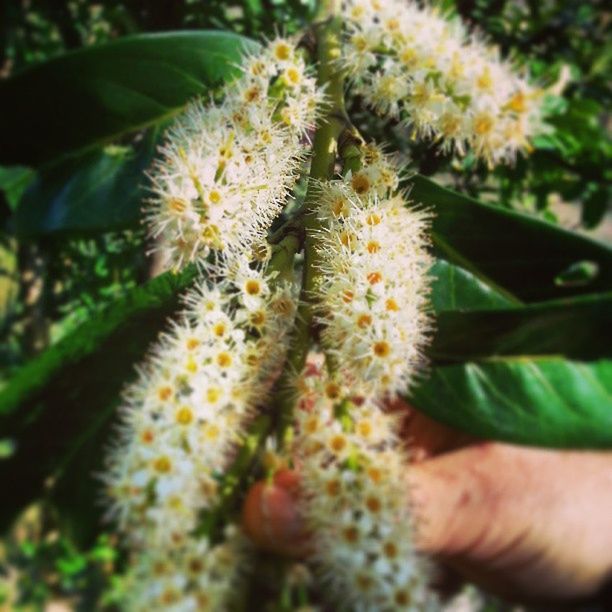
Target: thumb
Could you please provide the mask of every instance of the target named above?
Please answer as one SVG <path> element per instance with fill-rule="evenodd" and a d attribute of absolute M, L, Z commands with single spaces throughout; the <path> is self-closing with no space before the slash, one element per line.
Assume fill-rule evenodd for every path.
<path fill-rule="evenodd" d="M 242 517 L 242 522 L 244 530 L 254 543 L 263 549 L 289 556 L 303 556 L 306 551 L 307 536 L 298 511 L 299 483 L 299 478 L 296 472 L 288 470 L 281 470 L 275 474 L 271 481 L 261 481 L 252 486 L 248 493 L 243 506 Z"/>
<path fill-rule="evenodd" d="M 505 469 L 503 473 L 494 473 L 495 464 L 501 461 L 496 445 L 484 443 L 438 457 L 412 466 L 408 473 L 408 477 L 416 527 L 415 539 L 419 549 L 430 554 L 453 556 L 477 553 L 484 544 L 483 540 L 493 537 L 488 533 L 496 528 L 492 523 L 498 516 L 500 499 L 510 497 L 511 469 Z"/>
<path fill-rule="evenodd" d="M 612 547 L 608 499 L 612 500 L 609 492 L 612 481 L 612 456 L 600 453 L 557 451 L 515 447 L 507 444 L 483 443 L 431 459 L 413 467 L 409 473 L 416 528 L 415 539 L 418 548 L 443 560 L 468 578 L 505 597 L 535 600 L 577 598 L 589 595 L 601 587 L 611 567 Z"/>

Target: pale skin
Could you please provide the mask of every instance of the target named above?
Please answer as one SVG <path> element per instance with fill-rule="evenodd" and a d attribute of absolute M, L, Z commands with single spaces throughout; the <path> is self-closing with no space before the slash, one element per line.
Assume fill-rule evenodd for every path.
<path fill-rule="evenodd" d="M 478 441 L 457 433 L 413 411 L 404 432 L 414 450 L 412 464 L 408 471 L 413 510 L 417 518 L 416 546 L 440 561 L 441 575 L 447 572 L 460 576 L 512 601 L 552 605 L 554 609 L 592 598 L 611 606 L 609 585 L 612 581 L 612 452 L 557 451 Z M 248 494 L 243 513 L 245 530 L 260 547 L 292 556 L 302 556 L 308 549 L 308 534 L 303 531 L 296 502 L 299 497 L 299 474 L 284 469 L 276 474 L 271 483 L 257 483 Z"/>

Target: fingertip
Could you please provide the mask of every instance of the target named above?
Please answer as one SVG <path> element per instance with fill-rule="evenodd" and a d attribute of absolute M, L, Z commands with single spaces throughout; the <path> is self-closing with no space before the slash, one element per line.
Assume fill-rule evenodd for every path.
<path fill-rule="evenodd" d="M 271 482 L 257 482 L 249 491 L 243 506 L 242 521 L 245 532 L 257 546 L 265 550 L 292 556 L 301 556 L 303 547 L 304 531 L 296 500 L 296 494 L 299 481 L 296 474 L 288 470 L 284 470 L 277 473 Z"/>
<path fill-rule="evenodd" d="M 299 491 L 300 481 L 299 475 L 296 471 L 288 469 L 284 469 L 277 471 L 273 478 L 273 482 L 278 486 L 286 490 L 293 496 L 297 496 Z"/>

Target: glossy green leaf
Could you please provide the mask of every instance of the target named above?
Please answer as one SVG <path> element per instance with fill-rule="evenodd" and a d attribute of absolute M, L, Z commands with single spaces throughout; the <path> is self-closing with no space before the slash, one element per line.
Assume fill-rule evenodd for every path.
<path fill-rule="evenodd" d="M 58 232 L 90 232 L 114 230 L 134 225 L 138 222 L 147 184 L 145 172 L 154 156 L 160 130 L 154 128 L 134 147 L 109 147 L 86 153 L 42 170 L 23 196 L 15 213 L 14 221 L 17 234 L 23 238 Z"/>
<path fill-rule="evenodd" d="M 119 400 L 122 387 L 134 374 L 133 364 L 142 358 L 146 348 L 163 326 L 165 319 L 175 310 L 179 293 L 192 282 L 195 272 L 188 268 L 182 275 L 165 274 L 132 291 L 94 319 L 86 323 L 24 367 L 0 394 L 0 439 L 7 438 L 14 443 L 15 450 L 8 458 L 0 459 L 0 486 L 12 492 L 0 506 L 0 529 L 6 528 L 19 510 L 41 493 L 45 481 L 52 477 L 61 479 L 62 473 L 93 459 L 98 468 L 101 457 L 100 447 L 110 419 Z M 80 480 L 71 484 L 86 491 L 90 483 Z M 97 452 L 92 453 L 92 445 L 98 445 Z M 93 464 L 87 472 L 92 479 Z"/>
<path fill-rule="evenodd" d="M 430 357 L 436 361 L 453 361 L 457 362 L 482 359 L 490 356 L 559 355 L 579 359 L 593 359 L 612 356 L 612 345 L 609 340 L 612 327 L 612 292 L 531 305 L 522 308 L 440 312 L 436 318 L 436 330 L 432 345 L 429 350 Z"/>
<path fill-rule="evenodd" d="M 102 45 L 77 50 L 28 69 L 0 83 L 0 163 L 35 165 L 79 149 L 99 146 L 129 132 L 176 113 L 188 100 L 217 86 L 236 72 L 236 65 L 245 49 L 253 49 L 256 44 L 234 33 L 215 31 L 185 31 L 130 36 Z"/>
<path fill-rule="evenodd" d="M 438 185 L 429 179 L 418 175 L 412 179 L 411 200 L 431 207 L 434 213 L 432 239 L 438 254 L 449 261 L 459 265 L 484 279 L 489 284 L 494 283 L 524 301 L 539 301 L 557 299 L 581 294 L 612 290 L 612 249 L 591 239 L 529 216 L 503 208 L 485 204 Z M 596 267 L 596 273 L 590 282 L 579 285 L 559 285 L 554 280 L 577 261 L 589 261 Z"/>
<path fill-rule="evenodd" d="M 23 193 L 33 179 L 34 173 L 31 169 L 23 166 L 0 167 L 0 191 L 2 191 L 7 202 L 11 210 L 15 209 Z"/>
<path fill-rule="evenodd" d="M 612 188 L 609 186 L 602 186 L 591 191 L 583 202 L 582 214 L 581 219 L 584 226 L 588 228 L 594 228 L 603 220 L 610 207 L 610 203 L 612 200 Z"/>
<path fill-rule="evenodd" d="M 509 294 L 487 284 L 479 277 L 457 265 L 452 264 L 442 259 L 437 259 L 431 269 L 430 274 L 432 279 L 430 300 L 433 308 L 436 313 L 447 311 L 457 311 L 484 310 L 510 308 L 520 305 L 520 301 Z"/>
<path fill-rule="evenodd" d="M 415 407 L 438 421 L 481 438 L 548 447 L 612 449 L 612 360 L 603 360 L 590 362 L 570 361 L 559 358 L 529 358 L 519 357 L 467 363 L 434 368 L 426 379 L 412 391 L 408 400 Z"/>

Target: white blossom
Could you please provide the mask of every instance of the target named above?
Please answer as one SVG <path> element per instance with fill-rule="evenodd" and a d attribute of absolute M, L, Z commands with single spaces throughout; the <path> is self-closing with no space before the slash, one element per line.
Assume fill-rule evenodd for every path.
<path fill-rule="evenodd" d="M 301 377 L 298 382 L 299 400 L 296 412 L 296 433 L 293 446 L 296 465 L 302 476 L 301 512 L 312 535 L 312 560 L 338 600 L 347 608 L 358 612 L 423 611 L 436 609 L 437 603 L 428 586 L 429 574 L 427 562 L 414 550 L 413 527 L 409 509 L 408 486 L 405 476 L 406 457 L 396 432 L 397 428 L 396 417 L 383 411 L 373 398 L 359 395 L 359 390 L 340 382 L 341 377 L 329 378 L 310 368 L 308 374 Z"/>
<path fill-rule="evenodd" d="M 344 0 L 343 13 L 347 21 L 347 33 L 343 47 L 342 63 L 347 70 L 355 90 L 380 114 L 402 119 L 411 127 L 414 136 L 439 140 L 444 150 L 453 149 L 461 154 L 470 148 L 491 165 L 514 160 L 519 151 L 529 152 L 531 139 L 545 130 L 542 118 L 543 91 L 531 85 L 525 73 L 500 57 L 498 50 L 488 45 L 475 34 L 469 34 L 459 21 L 440 14 L 438 9 L 426 7 L 412 0 Z"/>
<path fill-rule="evenodd" d="M 170 548 L 150 548 L 137 554 L 132 561 L 124 586 L 125 594 L 124 608 L 134 612 L 150 612 L 160 610 L 172 612 L 196 612 L 225 610 L 236 592 L 241 572 L 247 562 L 245 540 L 234 526 L 226 529 L 224 542 L 212 546 L 206 538 L 190 539 Z"/>
<path fill-rule="evenodd" d="M 153 195 L 145 212 L 150 232 L 162 253 L 165 266 L 177 269 L 194 260 L 202 263 L 211 251 L 225 253 L 245 252 L 264 237 L 272 221 L 283 208 L 288 194 L 294 183 L 307 149 L 304 140 L 314 126 L 322 95 L 293 41 L 280 38 L 270 42 L 262 51 L 243 60 L 240 77 L 225 87 L 222 101 L 218 103 L 199 101 L 191 103 L 184 114 L 169 131 L 151 175 Z"/>
<path fill-rule="evenodd" d="M 135 545 L 161 545 L 182 540 L 195 528 L 199 512 L 214 505 L 217 499 L 217 484 L 255 406 L 264 399 L 284 354 L 296 307 L 293 285 L 269 278 L 261 268 L 250 269 L 245 266 L 228 272 L 229 276 L 212 286 L 204 280 L 186 294 L 187 307 L 180 323 L 175 323 L 156 345 L 147 364 L 141 370 L 138 379 L 127 390 L 120 436 L 110 454 L 105 478 L 112 503 L 112 513 L 122 530 Z"/>
<path fill-rule="evenodd" d="M 321 336 L 324 350 L 335 358 L 339 372 L 357 383 L 375 396 L 405 391 L 423 364 L 422 352 L 427 340 L 430 325 L 427 313 L 428 275 L 431 259 L 427 251 L 428 214 L 408 207 L 400 193 L 394 195 L 399 180 L 397 170 L 391 160 L 376 146 L 370 145 L 365 149 L 364 164 L 360 170 L 348 173 L 343 179 L 321 185 L 319 213 L 326 228 L 319 235 L 318 247 L 322 261 L 320 282 L 317 290 L 319 321 L 322 326 Z"/>

